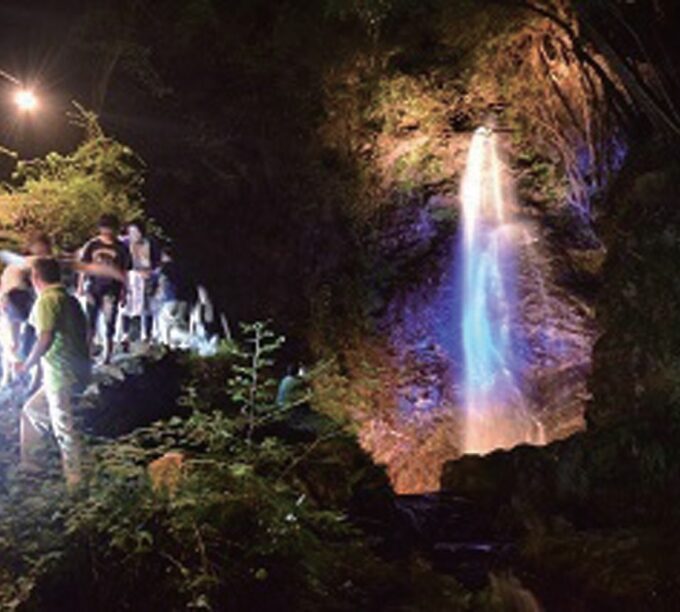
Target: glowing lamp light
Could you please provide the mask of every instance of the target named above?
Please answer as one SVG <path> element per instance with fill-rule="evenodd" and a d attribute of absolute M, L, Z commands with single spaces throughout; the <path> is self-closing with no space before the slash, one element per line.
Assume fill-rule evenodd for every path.
<path fill-rule="evenodd" d="M 30 112 L 36 109 L 38 105 L 38 99 L 32 91 L 26 89 L 22 89 L 17 91 L 14 98 L 15 103 L 19 109 L 23 112 Z"/>

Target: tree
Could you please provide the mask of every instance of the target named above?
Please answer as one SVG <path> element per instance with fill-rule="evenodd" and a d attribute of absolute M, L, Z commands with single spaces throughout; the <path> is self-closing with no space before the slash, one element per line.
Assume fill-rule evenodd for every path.
<path fill-rule="evenodd" d="M 662 26 L 665 13 L 660 11 L 660 3 L 654 3 L 645 9 L 649 13 L 644 17 L 659 21 L 654 27 L 646 29 L 658 40 L 650 40 L 650 34 L 646 34 L 640 22 L 634 23 L 626 16 L 619 3 L 614 0 L 575 0 L 568 2 L 564 0 L 491 0 L 492 3 L 506 4 L 525 9 L 547 18 L 563 30 L 568 37 L 578 58 L 596 73 L 621 115 L 632 121 L 644 116 L 659 133 L 669 133 L 676 139 L 680 138 L 680 101 L 677 94 L 675 69 L 670 59 L 670 42 L 664 39 Z M 601 57 L 596 57 L 590 49 L 596 50 Z"/>
<path fill-rule="evenodd" d="M 99 125 L 96 115 L 77 105 L 71 119 L 85 131 L 85 139 L 75 152 L 64 155 L 53 151 L 43 158 L 18 162 L 10 185 L 5 185 L 5 193 L 0 196 L 0 226 L 7 232 L 18 238 L 34 230 L 48 233 L 59 247 L 67 249 L 78 247 L 88 238 L 102 213 L 115 213 L 124 223 L 142 216 L 142 188 L 144 180 L 144 165 L 141 159 L 127 146 L 105 135 Z"/>

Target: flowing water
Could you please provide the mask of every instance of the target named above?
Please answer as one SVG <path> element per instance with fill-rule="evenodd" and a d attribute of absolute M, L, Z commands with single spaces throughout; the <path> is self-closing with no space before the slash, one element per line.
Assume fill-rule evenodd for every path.
<path fill-rule="evenodd" d="M 522 375 L 524 347 L 517 304 L 516 289 L 518 251 L 525 232 L 515 219 L 512 187 L 499 153 L 498 138 L 491 130 L 482 126 L 473 135 L 461 188 L 462 218 L 462 313 L 464 421 L 462 451 L 469 454 L 484 454 L 499 448 L 510 448 L 521 443 L 544 443 L 541 426 L 531 415 L 523 389 Z"/>
<path fill-rule="evenodd" d="M 583 415 L 591 353 L 596 331 L 587 299 L 573 292 L 569 281 L 570 255 L 552 234 L 543 211 L 514 196 L 512 171 L 503 159 L 500 138 L 488 130 L 478 130 L 473 137 L 461 135 L 456 142 L 456 162 L 466 170 L 458 199 L 448 193 L 397 211 L 384 240 L 386 252 L 395 256 L 410 248 L 421 272 L 392 296 L 377 324 L 386 341 L 365 342 L 348 359 L 349 371 L 355 372 L 357 398 L 370 393 L 370 409 L 358 405 L 354 413 L 361 426 L 360 440 L 377 462 L 386 466 L 396 492 L 413 494 L 439 490 L 442 465 L 465 454 L 481 454 L 526 443 L 539 445 L 566 437 L 585 427 Z M 460 201 L 461 215 L 457 237 L 441 234 L 434 220 L 437 213 L 455 208 Z M 376 383 L 369 388 L 362 386 L 371 376 Z M 438 236 L 444 239 L 434 248 Z M 428 252 L 427 261 L 418 259 Z"/>

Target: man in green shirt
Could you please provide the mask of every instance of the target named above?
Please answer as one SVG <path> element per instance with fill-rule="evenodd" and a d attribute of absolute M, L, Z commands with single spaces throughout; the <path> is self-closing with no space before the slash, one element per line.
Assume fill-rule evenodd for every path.
<path fill-rule="evenodd" d="M 32 283 L 39 295 L 31 314 L 31 322 L 36 331 L 37 339 L 35 346 L 26 361 L 17 365 L 18 373 L 27 371 L 40 362 L 43 370 L 43 385 L 27 402 L 22 410 L 21 423 L 21 462 L 26 467 L 34 467 L 34 456 L 41 444 L 45 433 L 52 429 L 59 445 L 65 477 L 70 488 L 78 484 L 81 474 L 80 443 L 73 421 L 72 399 L 74 394 L 83 390 L 89 381 L 91 367 L 85 315 L 76 298 L 70 295 L 62 284 L 59 262 L 52 258 L 37 258 L 32 263 Z"/>

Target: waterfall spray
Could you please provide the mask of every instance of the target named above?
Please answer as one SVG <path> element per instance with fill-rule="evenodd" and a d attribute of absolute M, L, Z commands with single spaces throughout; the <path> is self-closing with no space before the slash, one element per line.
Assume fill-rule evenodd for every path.
<path fill-rule="evenodd" d="M 513 220 L 512 193 L 499 155 L 497 137 L 489 128 L 481 127 L 473 135 L 461 189 L 463 216 L 462 269 L 462 329 L 464 364 L 463 398 L 465 410 L 465 420 L 462 446 L 465 453 L 483 454 L 499 448 L 508 448 L 524 442 L 542 443 L 541 429 L 531 416 L 521 385 L 521 360 L 518 356 L 522 336 L 518 332 L 515 291 L 515 264 L 519 233 L 517 223 Z"/>

